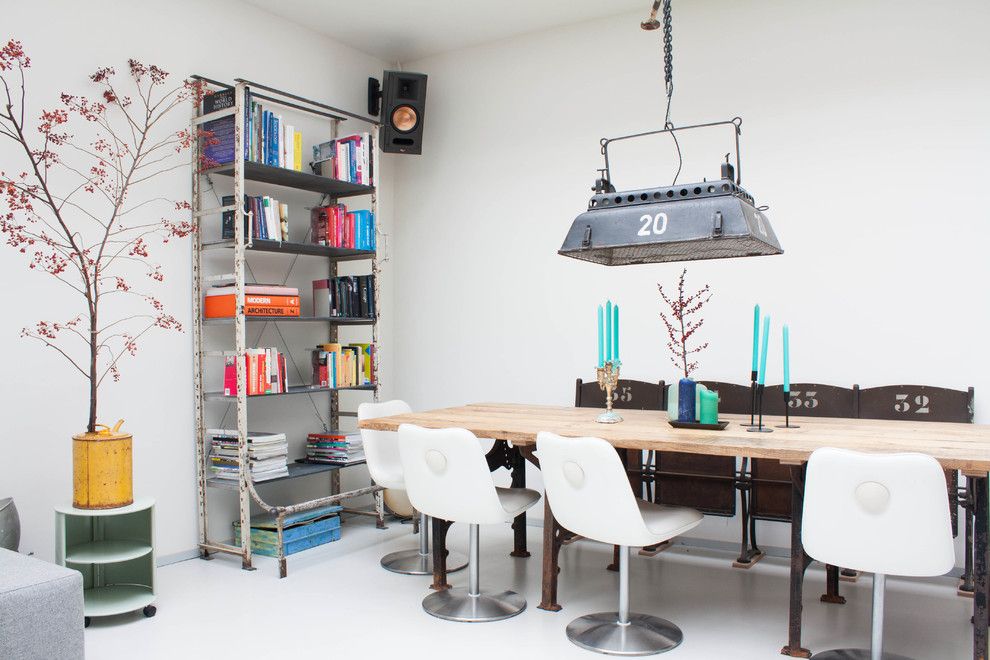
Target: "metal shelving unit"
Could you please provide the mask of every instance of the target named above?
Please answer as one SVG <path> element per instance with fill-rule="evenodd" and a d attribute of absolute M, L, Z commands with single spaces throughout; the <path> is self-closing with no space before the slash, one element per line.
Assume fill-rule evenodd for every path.
<path fill-rule="evenodd" d="M 283 91 L 240 79 L 231 85 L 195 76 L 215 89 L 234 89 L 235 101 L 232 107 L 203 115 L 199 106 L 193 109 L 192 126 L 194 130 L 208 121 L 234 116 L 234 162 L 201 170 L 201 144 L 195 144 L 192 151 L 192 215 L 196 230 L 193 243 L 194 374 L 199 535 L 199 547 L 204 559 L 218 552 L 240 555 L 245 570 L 253 570 L 250 537 L 251 501 L 276 518 L 280 577 L 287 574 L 283 537 L 285 517 L 372 493 L 375 498 L 375 511 L 345 510 L 375 516 L 382 528 L 384 512 L 380 488 L 373 485 L 340 493 L 340 466 L 289 462 L 289 476 L 258 483 L 263 484 L 322 473 L 330 474 L 330 495 L 287 506 L 269 505 L 260 495 L 248 469 L 247 420 L 248 402 L 288 394 L 328 395 L 329 427 L 337 429 L 340 417 L 357 416 L 355 411 L 340 411 L 339 390 L 368 391 L 379 399 L 379 318 L 283 317 L 246 317 L 243 313 L 248 254 L 259 252 L 326 259 L 328 266 L 327 277 L 335 277 L 340 261 L 369 260 L 375 279 L 375 300 L 379 300 L 379 252 L 345 249 L 303 243 L 253 239 L 244 235 L 244 222 L 234 222 L 234 239 L 203 240 L 203 222 L 219 223 L 222 213 L 233 210 L 236 219 L 248 215 L 244 205 L 245 181 L 316 193 L 332 201 L 345 197 L 368 196 L 380 239 L 377 187 L 379 179 L 378 121 Z M 338 389 L 305 385 L 291 386 L 282 394 L 247 396 L 244 359 L 236 360 L 238 395 L 226 396 L 221 392 L 208 392 L 204 385 L 204 366 L 206 359 L 229 356 L 244 356 L 247 349 L 246 325 L 256 323 L 325 323 L 329 342 L 337 342 L 339 326 L 370 326 L 376 350 L 372 378 L 373 385 Z M 330 123 L 330 137 L 338 137 L 340 123 L 350 118 L 369 124 L 373 162 L 373 186 L 360 185 L 244 160 L 245 135 L 243 119 L 248 98 L 262 99 L 267 105 L 322 118 Z M 235 403 L 240 471 L 237 481 L 210 478 L 207 464 L 209 453 L 206 419 L 209 403 L 219 401 Z M 239 546 L 212 540 L 209 535 L 208 504 L 211 491 L 236 491 L 238 498 L 241 537 Z M 238 313 L 231 319 L 204 319 L 202 309 L 204 284 L 222 281 L 233 282 Z M 203 204 L 203 180 L 217 175 L 232 178 L 234 205 L 208 207 Z M 232 326 L 234 351 L 204 349 L 204 327 L 210 325 Z M 209 277 L 203 274 L 204 251 L 230 250 L 234 271 Z"/>

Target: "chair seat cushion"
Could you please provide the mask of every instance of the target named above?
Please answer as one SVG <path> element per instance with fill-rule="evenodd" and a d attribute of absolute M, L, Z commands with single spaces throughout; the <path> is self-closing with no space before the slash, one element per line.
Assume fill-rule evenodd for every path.
<path fill-rule="evenodd" d="M 647 530 L 656 536 L 655 544 L 683 534 L 698 525 L 703 519 L 703 515 L 698 511 L 692 508 L 651 503 L 637 499 L 637 504 Z"/>
<path fill-rule="evenodd" d="M 383 466 L 378 466 L 372 477 L 376 485 L 386 488 L 396 490 L 405 490 L 404 476 L 400 466 L 396 466 L 386 465 L 383 470 Z"/>
<path fill-rule="evenodd" d="M 502 506 L 506 512 L 506 520 L 509 521 L 528 509 L 540 499 L 540 494 L 535 490 L 523 488 L 514 488 L 496 487 L 496 492 Z"/>

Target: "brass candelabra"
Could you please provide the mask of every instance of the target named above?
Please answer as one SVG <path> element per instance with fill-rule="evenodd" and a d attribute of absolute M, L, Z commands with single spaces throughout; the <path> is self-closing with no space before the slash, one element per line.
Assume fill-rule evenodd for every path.
<path fill-rule="evenodd" d="M 605 391 L 606 405 L 606 411 L 600 414 L 596 419 L 597 423 L 611 424 L 623 421 L 622 417 L 613 411 L 612 407 L 613 399 L 613 392 L 619 380 L 619 364 L 611 361 L 606 361 L 603 367 L 597 367 L 597 378 L 599 386 Z"/>

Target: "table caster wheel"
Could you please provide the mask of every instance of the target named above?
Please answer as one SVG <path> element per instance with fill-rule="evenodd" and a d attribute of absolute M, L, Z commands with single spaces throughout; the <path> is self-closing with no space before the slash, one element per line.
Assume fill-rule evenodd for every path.
<path fill-rule="evenodd" d="M 147 617 L 154 617 L 157 611 L 156 607 L 153 605 L 148 605 L 143 608 L 143 614 Z"/>
<path fill-rule="evenodd" d="M 86 616 L 85 618 L 84 616 L 84 627 L 89 627 L 91 623 L 91 617 Z"/>

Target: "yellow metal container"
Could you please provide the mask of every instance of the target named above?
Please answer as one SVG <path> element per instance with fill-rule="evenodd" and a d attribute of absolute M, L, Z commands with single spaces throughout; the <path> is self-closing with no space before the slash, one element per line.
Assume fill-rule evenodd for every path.
<path fill-rule="evenodd" d="M 95 433 L 86 433 L 73 436 L 73 506 L 82 509 L 107 509 L 125 506 L 133 503 L 132 465 L 132 435 L 119 432 L 122 420 L 112 430 L 107 427 Z"/>

